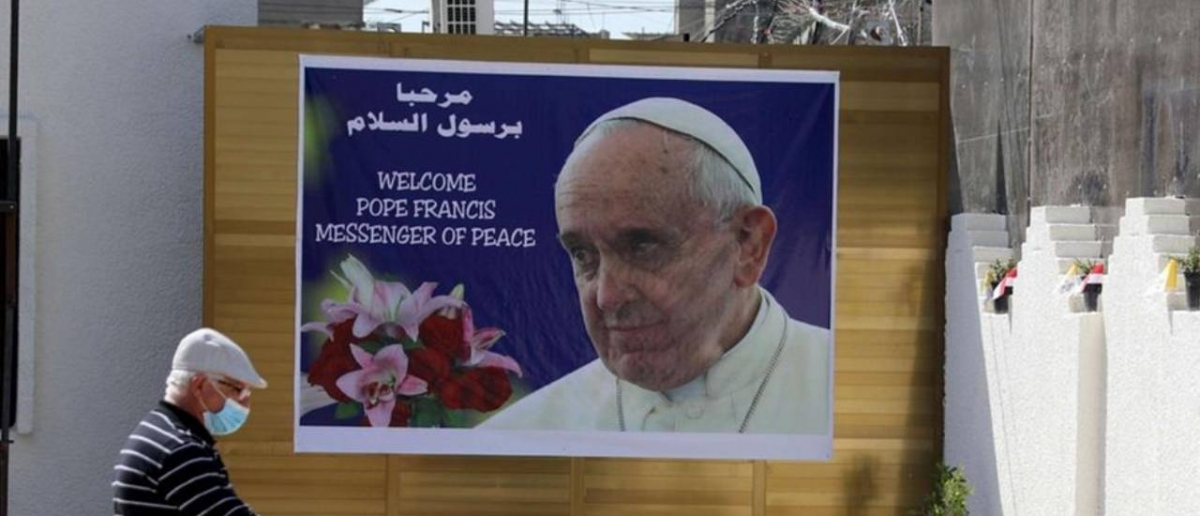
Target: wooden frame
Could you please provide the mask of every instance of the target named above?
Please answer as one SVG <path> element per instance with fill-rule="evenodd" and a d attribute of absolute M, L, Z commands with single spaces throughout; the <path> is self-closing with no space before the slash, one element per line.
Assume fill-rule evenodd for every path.
<path fill-rule="evenodd" d="M 257 396 L 248 428 L 221 443 L 237 489 L 261 512 L 271 514 L 365 514 L 762 515 L 900 515 L 917 505 L 929 489 L 933 463 L 941 457 L 944 272 L 950 123 L 948 48 L 759 46 L 471 36 L 383 34 L 285 29 L 211 27 L 205 30 L 205 225 L 204 320 L 240 341 L 273 386 Z M 292 454 L 292 407 L 296 120 L 298 54 L 304 53 L 482 60 L 826 69 L 841 71 L 837 301 L 836 312 L 835 451 L 832 463 L 808 463 L 417 456 L 297 455 Z"/>

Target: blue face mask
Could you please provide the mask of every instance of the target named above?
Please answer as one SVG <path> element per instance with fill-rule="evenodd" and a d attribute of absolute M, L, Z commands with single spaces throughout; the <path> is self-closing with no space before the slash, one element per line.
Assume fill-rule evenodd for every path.
<path fill-rule="evenodd" d="M 250 410 L 239 403 L 226 397 L 218 388 L 217 390 L 225 400 L 224 408 L 214 414 L 205 407 L 204 418 L 204 423 L 207 429 L 214 435 L 222 436 L 230 434 L 238 430 L 247 421 Z"/>

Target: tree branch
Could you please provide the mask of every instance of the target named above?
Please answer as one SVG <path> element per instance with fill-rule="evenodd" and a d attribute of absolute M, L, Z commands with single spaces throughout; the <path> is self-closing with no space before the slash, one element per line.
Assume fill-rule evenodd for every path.
<path fill-rule="evenodd" d="M 908 42 L 895 10 L 895 0 L 889 0 L 888 5 L 891 17 L 894 21 L 898 37 L 902 46 L 907 46 Z"/>

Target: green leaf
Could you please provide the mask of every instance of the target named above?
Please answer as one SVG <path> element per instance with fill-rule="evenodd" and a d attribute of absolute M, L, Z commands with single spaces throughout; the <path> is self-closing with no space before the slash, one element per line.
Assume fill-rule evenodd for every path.
<path fill-rule="evenodd" d="M 445 410 L 444 414 L 446 427 L 453 428 L 467 428 L 472 426 L 469 421 L 469 417 L 465 410 Z"/>
<path fill-rule="evenodd" d="M 412 404 L 413 412 L 410 422 L 410 427 L 439 427 L 442 423 L 445 410 L 435 398 L 424 396 L 414 399 Z"/>
<path fill-rule="evenodd" d="M 336 419 L 348 419 L 361 415 L 361 404 L 354 402 L 339 402 L 336 407 L 335 416 Z"/>
<path fill-rule="evenodd" d="M 381 341 L 363 341 L 358 344 L 363 350 L 372 355 L 377 353 L 386 345 Z"/>

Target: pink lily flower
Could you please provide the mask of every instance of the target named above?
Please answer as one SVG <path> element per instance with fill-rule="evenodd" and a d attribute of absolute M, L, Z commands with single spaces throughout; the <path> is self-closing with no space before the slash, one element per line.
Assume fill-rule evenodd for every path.
<path fill-rule="evenodd" d="M 362 403 L 372 427 L 389 427 L 397 395 L 414 396 L 427 392 L 428 386 L 424 380 L 408 374 L 408 359 L 400 344 L 387 345 L 373 356 L 357 344 L 350 346 L 353 356 L 362 369 L 348 373 L 337 379 L 337 387 L 357 402 Z"/>
<path fill-rule="evenodd" d="M 463 310 L 463 339 L 469 348 L 470 354 L 463 366 L 470 367 L 498 367 L 522 376 L 522 372 L 518 363 L 510 357 L 490 351 L 490 349 L 500 338 L 504 336 L 505 332 L 497 328 L 489 328 L 475 329 L 472 312 L 469 306 L 465 306 Z"/>
<path fill-rule="evenodd" d="M 301 331 L 322 331 L 329 335 L 331 325 L 354 318 L 353 334 L 360 339 L 369 335 L 382 325 L 398 325 L 412 339 L 418 339 L 420 323 L 431 314 L 447 308 L 458 308 L 464 305 L 462 300 L 451 296 L 432 296 L 437 283 L 424 282 L 415 292 L 410 292 L 404 283 L 377 281 L 364 264 L 352 255 L 342 262 L 341 267 L 346 279 L 337 278 L 351 289 L 346 303 L 338 303 L 328 299 L 322 303 L 322 309 L 325 313 L 326 321 L 304 324 Z M 389 335 L 398 338 L 395 333 L 388 331 Z"/>

